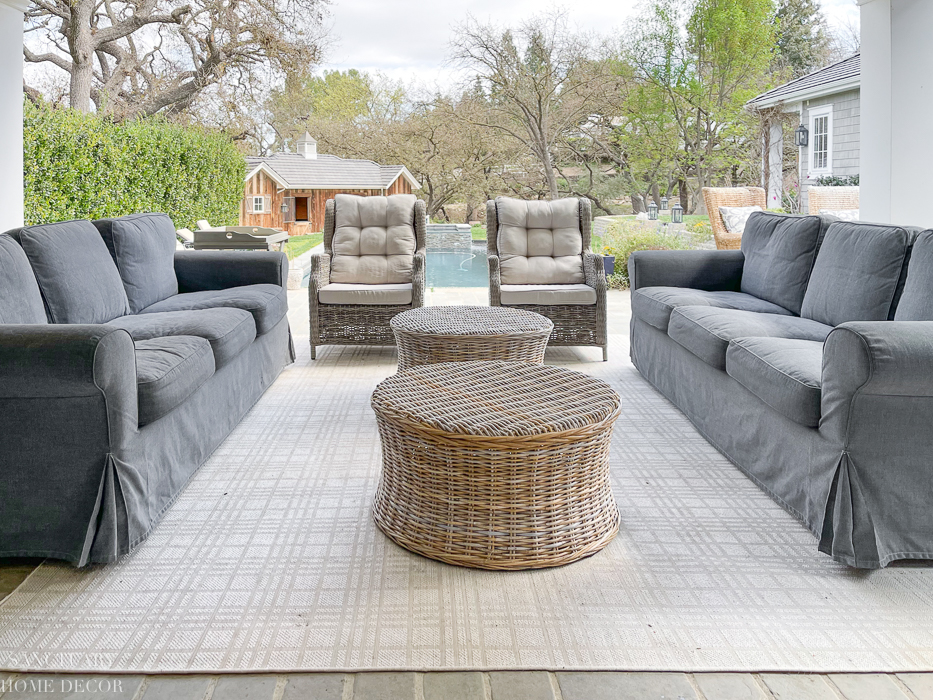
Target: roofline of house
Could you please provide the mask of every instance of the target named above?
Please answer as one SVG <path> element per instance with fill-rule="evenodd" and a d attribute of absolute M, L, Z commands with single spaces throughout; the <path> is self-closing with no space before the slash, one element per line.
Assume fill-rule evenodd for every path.
<path fill-rule="evenodd" d="M 244 182 L 249 182 L 258 172 L 262 171 L 276 182 L 282 189 L 301 190 L 359 189 L 388 189 L 399 177 L 404 176 L 413 189 L 421 189 L 421 185 L 405 166 L 401 166 L 389 182 L 385 184 L 379 184 L 374 187 L 362 187 L 358 184 L 329 184 L 325 186 L 312 186 L 296 185 L 282 181 L 282 177 L 271 168 L 265 162 L 261 162 L 245 175 Z"/>
<path fill-rule="evenodd" d="M 281 188 L 289 188 L 289 185 L 282 180 L 281 176 L 269 167 L 265 162 L 261 162 L 252 170 L 248 172 L 243 181 L 247 182 L 259 172 L 262 171 L 277 183 Z"/>
<path fill-rule="evenodd" d="M 829 83 L 769 98 L 757 98 L 747 103 L 750 108 L 757 109 L 773 107 L 778 105 L 803 101 L 840 93 L 860 87 L 860 75 Z"/>

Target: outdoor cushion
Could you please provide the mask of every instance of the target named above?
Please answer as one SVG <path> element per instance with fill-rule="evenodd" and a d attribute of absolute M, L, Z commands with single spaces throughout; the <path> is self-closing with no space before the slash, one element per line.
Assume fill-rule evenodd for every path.
<path fill-rule="evenodd" d="M 826 224 L 817 216 L 796 216 L 762 212 L 750 216 L 741 240 L 741 249 L 745 258 L 740 290 L 746 293 L 778 305 L 799 316 L 804 297 Z"/>
<path fill-rule="evenodd" d="M 592 305 L 597 303 L 596 289 L 584 284 L 516 285 L 504 285 L 501 288 L 500 300 L 502 304 L 511 305 Z"/>
<path fill-rule="evenodd" d="M 412 284 L 381 284 L 377 285 L 363 284 L 329 283 L 319 290 L 318 298 L 321 304 L 388 305 L 409 305 L 412 301 Z"/>
<path fill-rule="evenodd" d="M 747 337 L 731 340 L 726 355 L 726 372 L 771 408 L 797 423 L 809 427 L 818 427 L 821 414 L 821 379 L 823 343 L 814 341 L 771 337 Z"/>
<path fill-rule="evenodd" d="M 94 221 L 116 265 L 124 286 L 132 314 L 136 313 L 153 304 L 178 293 L 178 283 L 175 275 L 173 260 L 177 241 L 174 225 L 166 214 L 135 214 L 119 218 Z"/>
<path fill-rule="evenodd" d="M 632 314 L 636 317 L 658 329 L 667 332 L 671 314 L 678 306 L 704 306 L 742 310 L 783 315 L 792 315 L 789 311 L 775 304 L 741 292 L 717 291 L 709 291 L 675 287 L 646 287 L 635 290 L 631 295 Z"/>
<path fill-rule="evenodd" d="M 390 284 L 411 283 L 416 240 L 414 228 L 415 195 L 393 195 L 386 197 L 365 197 L 337 193 L 335 197 L 335 229 L 332 244 L 333 253 L 330 271 L 330 282 L 357 284 Z"/>
<path fill-rule="evenodd" d="M 21 228 L 10 232 L 26 253 L 43 296 L 49 320 L 57 324 L 97 324 L 106 322 L 129 313 L 129 304 L 119 273 L 98 231 L 90 221 L 70 221 Z"/>
<path fill-rule="evenodd" d="M 500 197 L 495 200 L 498 225 L 497 244 L 500 261 L 501 284 L 505 285 L 578 284 L 585 282 L 582 259 L 583 241 L 580 229 L 580 204 L 577 198 L 569 198 L 552 201 L 529 201 Z"/>
<path fill-rule="evenodd" d="M 788 338 L 823 342 L 831 330 L 830 326 L 799 317 L 757 313 L 748 311 L 697 306 L 675 308 L 671 316 L 668 333 L 672 339 L 711 366 L 721 370 L 726 370 L 726 351 L 731 340 L 742 337 L 767 337 Z"/>
<path fill-rule="evenodd" d="M 191 336 L 173 336 L 135 342 L 135 349 L 139 415 L 138 422 L 140 427 L 152 423 L 176 408 L 214 374 L 215 364 L 210 344 L 203 338 Z"/>
<path fill-rule="evenodd" d="M 34 274 L 27 258 L 20 245 L 8 235 L 0 235 L 0 324 L 44 324 L 48 323 L 41 294 Z"/>
<path fill-rule="evenodd" d="M 889 319 L 913 235 L 904 228 L 884 225 L 837 221 L 830 225 L 819 251 L 801 309 L 801 316 L 834 326 L 849 321 L 880 321 Z"/>
<path fill-rule="evenodd" d="M 901 321 L 933 321 L 933 229 L 920 233 L 913 246 L 909 261 L 905 285 L 894 315 L 894 320 Z"/>
<path fill-rule="evenodd" d="M 255 323 L 252 316 L 244 310 L 229 308 L 218 308 L 193 311 L 180 311 L 127 316 L 113 320 L 108 324 L 127 330 L 135 341 L 149 340 L 155 338 L 177 336 L 194 336 L 207 339 L 213 352 L 216 369 L 223 367 L 250 345 L 256 337 Z"/>
<path fill-rule="evenodd" d="M 834 217 L 835 219 L 847 221 L 859 221 L 860 217 L 860 209 L 840 210 L 834 210 L 820 209 L 820 215 Z"/>
<path fill-rule="evenodd" d="M 263 335 L 276 326 L 288 311 L 287 291 L 283 286 L 271 284 L 256 284 L 217 290 L 211 290 L 178 294 L 143 309 L 142 314 L 160 313 L 174 311 L 196 310 L 218 308 L 233 308 L 245 310 L 253 315 L 258 335 Z"/>
<path fill-rule="evenodd" d="M 726 229 L 730 233 L 743 233 L 746 227 L 749 218 L 753 213 L 763 211 L 761 206 L 757 205 L 752 206 L 738 207 L 719 206 L 719 211 Z"/>

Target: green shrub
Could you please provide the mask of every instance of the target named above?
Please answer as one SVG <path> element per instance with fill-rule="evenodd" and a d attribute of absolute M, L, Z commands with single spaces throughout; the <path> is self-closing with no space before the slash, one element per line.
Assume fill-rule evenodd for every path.
<path fill-rule="evenodd" d="M 819 177 L 816 182 L 818 186 L 859 186 L 859 175 L 847 176 L 830 176 L 828 175 Z"/>
<path fill-rule="evenodd" d="M 221 133 L 198 127 L 181 126 L 156 118 L 117 123 L 106 117 L 26 102 L 24 106 L 24 171 L 26 224 L 34 224 L 75 219 L 91 219 L 120 216 L 140 212 L 164 212 L 171 217 L 176 227 L 194 228 L 198 219 L 206 219 L 215 225 L 236 225 L 238 221 L 246 163 L 231 140 Z"/>
<path fill-rule="evenodd" d="M 601 254 L 615 256 L 614 274 L 607 279 L 609 287 L 615 289 L 625 289 L 629 288 L 628 267 L 628 259 L 631 253 L 637 250 L 681 250 L 696 247 L 692 234 L 680 235 L 667 232 L 662 229 L 644 225 L 634 221 L 614 221 L 609 227 L 603 237 Z"/>

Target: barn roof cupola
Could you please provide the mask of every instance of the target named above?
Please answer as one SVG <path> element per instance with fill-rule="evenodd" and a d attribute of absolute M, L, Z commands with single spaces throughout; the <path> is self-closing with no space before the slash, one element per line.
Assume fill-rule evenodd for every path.
<path fill-rule="evenodd" d="M 304 136 L 297 141 L 297 151 L 307 159 L 317 159 L 317 141 L 306 131 Z"/>

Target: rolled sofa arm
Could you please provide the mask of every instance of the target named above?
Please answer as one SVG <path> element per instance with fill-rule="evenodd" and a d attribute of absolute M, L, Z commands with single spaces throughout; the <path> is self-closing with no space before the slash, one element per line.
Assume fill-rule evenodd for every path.
<path fill-rule="evenodd" d="M 257 284 L 271 284 L 287 287 L 289 265 L 287 257 L 283 252 L 261 251 L 198 251 L 187 250 L 175 252 L 174 265 L 180 293 L 225 289 L 233 287 Z"/>
<path fill-rule="evenodd" d="M 632 290 L 656 286 L 681 287 L 711 291 L 739 291 L 744 263 L 744 254 L 738 250 L 702 250 L 668 251 L 643 250 L 634 252 L 629 256 L 628 266 L 630 286 Z"/>

